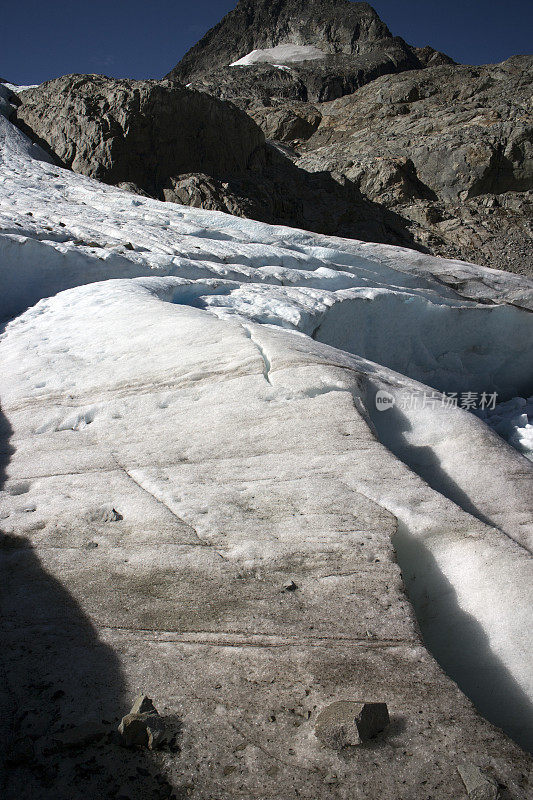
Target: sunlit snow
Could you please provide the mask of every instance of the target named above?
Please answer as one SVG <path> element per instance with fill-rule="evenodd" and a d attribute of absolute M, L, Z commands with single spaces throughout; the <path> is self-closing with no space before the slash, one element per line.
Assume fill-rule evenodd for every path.
<path fill-rule="evenodd" d="M 272 48 L 260 49 L 256 49 L 252 51 L 238 60 L 230 64 L 230 66 L 247 66 L 258 63 L 268 63 L 279 68 L 283 68 L 290 64 L 312 60 L 320 60 L 325 58 L 326 54 L 316 47 L 291 44 L 283 44 Z"/>

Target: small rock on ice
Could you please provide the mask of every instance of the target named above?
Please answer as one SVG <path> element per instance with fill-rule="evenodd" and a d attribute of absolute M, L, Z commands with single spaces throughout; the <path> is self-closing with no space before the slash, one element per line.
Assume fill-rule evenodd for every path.
<path fill-rule="evenodd" d="M 385 729 L 390 721 L 386 703 L 362 703 L 351 701 L 338 701 L 328 706 L 319 714 L 315 726 L 315 734 L 324 744 L 337 750 L 350 746 L 358 745 L 374 737 Z"/>

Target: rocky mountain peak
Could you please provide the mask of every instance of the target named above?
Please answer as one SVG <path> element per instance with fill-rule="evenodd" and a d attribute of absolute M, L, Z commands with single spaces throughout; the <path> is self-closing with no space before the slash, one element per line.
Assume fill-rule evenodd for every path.
<path fill-rule="evenodd" d="M 199 77 L 216 68 L 226 66 L 254 50 L 270 48 L 285 44 L 317 47 L 326 54 L 353 55 L 363 53 L 377 42 L 393 37 L 370 4 L 345 0 L 240 0 L 234 10 L 230 12 L 193 47 L 166 77 L 186 81 Z"/>

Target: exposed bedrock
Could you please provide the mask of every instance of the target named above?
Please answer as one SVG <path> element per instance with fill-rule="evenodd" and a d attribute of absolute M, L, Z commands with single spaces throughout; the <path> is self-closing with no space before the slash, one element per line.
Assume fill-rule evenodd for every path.
<path fill-rule="evenodd" d="M 328 234 L 343 235 L 367 240 L 412 246 L 416 243 L 399 216 L 364 198 L 351 181 L 335 181 L 327 172 L 311 174 L 298 168 L 282 151 L 265 144 L 264 134 L 252 119 L 233 105 L 171 82 L 114 80 L 100 76 L 72 75 L 57 79 L 21 93 L 13 121 L 66 167 L 99 180 L 160 199 L 216 210 L 271 223 L 280 223 Z"/>
<path fill-rule="evenodd" d="M 297 164 L 303 169 L 326 171 L 353 181 L 363 195 L 396 211 L 409 224 L 416 241 L 437 255 L 453 256 L 530 275 L 533 270 L 532 190 L 533 186 L 533 119 L 531 115 L 529 92 L 533 76 L 533 58 L 521 55 L 500 64 L 474 67 L 444 65 L 377 79 L 348 97 L 315 107 L 322 120 L 314 133 L 299 144 Z M 251 110 L 260 124 L 274 124 L 273 111 Z M 276 104 L 278 131 L 282 125 L 280 103 Z M 287 118 L 295 113 L 288 107 Z"/>
<path fill-rule="evenodd" d="M 20 93 L 15 121 L 71 169 L 157 198 L 323 233 L 405 246 L 525 274 L 533 273 L 531 189 L 533 185 L 532 126 L 528 92 L 532 79 L 532 59 L 524 55 L 495 66 L 472 67 L 444 64 L 380 77 L 334 102 L 309 102 L 297 70 L 330 70 L 320 61 L 303 62 L 282 70 L 268 64 L 220 68 L 212 79 L 206 75 L 193 84 L 197 92 L 171 82 L 127 82 L 92 76 L 69 76 Z"/>
<path fill-rule="evenodd" d="M 56 79 L 23 93 L 14 118 L 18 125 L 45 145 L 67 168 L 112 184 L 130 182 L 151 195 L 160 196 L 169 176 L 201 169 L 218 176 L 238 174 L 246 169 L 255 152 L 264 143 L 264 137 L 252 120 L 232 105 L 169 82 L 117 80 L 95 75 L 72 75 Z"/>

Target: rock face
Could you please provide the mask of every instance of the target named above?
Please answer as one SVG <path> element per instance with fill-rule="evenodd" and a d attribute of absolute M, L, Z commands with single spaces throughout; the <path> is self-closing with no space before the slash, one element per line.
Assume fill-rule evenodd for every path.
<path fill-rule="evenodd" d="M 289 143 L 296 140 L 305 141 L 315 133 L 320 124 L 322 116 L 319 110 L 311 104 L 296 101 L 267 105 L 250 105 L 248 111 L 263 130 L 268 139 Z"/>
<path fill-rule="evenodd" d="M 228 65 L 256 49 L 272 48 L 285 43 L 314 46 L 328 54 L 360 55 L 374 50 L 376 44 L 393 39 L 390 32 L 374 10 L 367 3 L 352 3 L 347 0 L 318 0 L 312 3 L 306 0 L 240 0 L 234 10 L 204 36 L 201 41 L 190 50 L 167 77 L 185 82 L 222 66 Z M 403 42 L 406 56 L 411 52 Z"/>
<path fill-rule="evenodd" d="M 270 223 L 279 223 L 320 232 L 408 246 L 415 243 L 402 221 L 394 214 L 365 199 L 350 181 L 335 181 L 328 173 L 321 174 L 299 169 L 284 151 L 266 144 L 263 132 L 251 118 L 233 105 L 197 91 L 191 91 L 173 82 L 115 80 L 99 76 L 72 75 L 63 77 L 24 92 L 20 97 L 13 121 L 42 146 L 61 164 L 75 171 L 127 189 L 138 194 L 228 213 Z M 321 117 L 311 109 L 307 113 L 298 106 L 289 123 L 280 119 L 279 124 L 286 132 L 309 134 L 318 126 Z"/>
<path fill-rule="evenodd" d="M 314 102 L 329 101 L 350 93 L 381 75 L 421 68 L 421 63 L 401 39 L 391 38 L 376 43 L 362 55 L 325 54 L 324 59 L 292 63 L 289 71 L 273 65 L 255 64 L 240 67 L 223 64 L 207 73 L 202 72 L 194 76 L 188 85 L 227 99 L 244 95 L 240 84 L 244 77 L 252 80 L 252 97 L 277 97 L 279 92 L 284 96 Z M 277 76 L 278 72 L 285 72 L 284 79 Z M 178 75 L 169 74 L 176 80 Z"/>
<path fill-rule="evenodd" d="M 251 119 L 229 103 L 222 103 L 205 94 L 189 90 L 170 82 L 116 80 L 94 75 L 71 75 L 48 82 L 37 88 L 25 91 L 16 113 L 16 121 L 23 130 L 29 131 L 60 159 L 62 165 L 113 185 L 129 181 L 152 196 L 160 196 L 170 176 L 200 170 L 219 176 L 242 173 L 264 141 L 262 133 Z"/>
<path fill-rule="evenodd" d="M 316 108 L 322 118 L 317 130 L 299 148 L 298 166 L 312 171 L 321 170 L 352 181 L 365 196 L 392 209 L 411 222 L 415 239 L 433 252 L 508 269 L 533 270 L 532 208 L 533 166 L 533 119 L 530 113 L 530 88 L 533 77 L 533 57 L 515 57 L 499 65 L 471 67 L 445 65 L 378 79 L 352 95 Z"/>
<path fill-rule="evenodd" d="M 531 138 L 533 120 L 528 115 L 528 103 L 533 71 L 533 57 L 516 57 L 500 65 L 479 67 L 443 66 L 379 79 L 350 96 L 320 107 L 322 116 L 320 128 L 306 146 L 306 153 L 320 149 L 321 164 L 328 164 L 332 172 L 342 163 L 340 159 L 351 157 L 350 165 L 343 164 L 346 173 L 357 179 L 369 196 L 382 198 L 390 204 L 437 193 L 444 201 L 465 200 L 485 194 L 497 194 L 509 191 L 525 191 L 531 188 L 533 177 L 533 144 Z M 403 165 L 413 162 L 422 184 L 416 188 L 399 180 L 389 181 L 378 175 L 376 162 L 398 160 L 403 156 Z M 368 135 L 371 126 L 374 140 Z M 311 153 L 305 162 L 311 164 Z"/>

